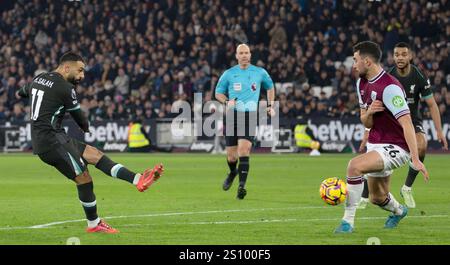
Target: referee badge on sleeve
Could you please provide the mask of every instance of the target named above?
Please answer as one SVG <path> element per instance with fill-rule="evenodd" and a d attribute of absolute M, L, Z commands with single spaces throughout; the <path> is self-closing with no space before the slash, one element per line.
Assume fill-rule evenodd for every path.
<path fill-rule="evenodd" d="M 241 83 L 233 83 L 233 87 L 234 91 L 241 91 L 242 86 Z"/>

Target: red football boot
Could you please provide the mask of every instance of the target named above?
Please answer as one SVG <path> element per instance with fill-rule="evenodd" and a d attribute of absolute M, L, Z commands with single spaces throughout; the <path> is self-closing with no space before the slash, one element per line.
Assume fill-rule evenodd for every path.
<path fill-rule="evenodd" d="M 91 228 L 87 228 L 86 231 L 89 233 L 94 233 L 98 232 L 99 233 L 103 233 L 114 234 L 119 232 L 118 230 L 113 228 L 104 221 L 102 220 L 100 220 L 100 221 L 96 227 Z"/>
<path fill-rule="evenodd" d="M 139 191 L 141 192 L 145 191 L 149 187 L 162 176 L 164 169 L 162 164 L 158 164 L 160 165 L 155 165 L 153 169 L 146 169 L 141 176 L 136 186 Z"/>

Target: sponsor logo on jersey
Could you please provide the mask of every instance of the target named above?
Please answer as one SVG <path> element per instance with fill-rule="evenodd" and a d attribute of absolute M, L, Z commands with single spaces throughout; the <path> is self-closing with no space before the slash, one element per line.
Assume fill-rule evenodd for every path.
<path fill-rule="evenodd" d="M 392 104 L 396 107 L 398 108 L 403 107 L 405 103 L 404 99 L 400 96 L 396 95 L 398 96 L 394 96 L 392 100 Z"/>
<path fill-rule="evenodd" d="M 233 83 L 233 89 L 236 91 L 241 91 L 242 88 L 242 84 L 240 83 Z"/>
<path fill-rule="evenodd" d="M 411 85 L 410 88 L 410 93 L 413 94 L 414 93 L 415 85 Z"/>

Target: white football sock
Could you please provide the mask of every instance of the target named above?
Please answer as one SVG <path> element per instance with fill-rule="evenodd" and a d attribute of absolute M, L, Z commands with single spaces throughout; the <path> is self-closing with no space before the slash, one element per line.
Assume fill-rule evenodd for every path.
<path fill-rule="evenodd" d="M 134 178 L 133 183 L 133 185 L 137 185 L 141 176 L 141 174 L 139 173 L 137 173 Z"/>
<path fill-rule="evenodd" d="M 99 224 L 100 220 L 99 216 L 98 218 L 92 221 L 87 220 L 89 221 L 87 221 L 88 225 L 89 228 L 93 228 L 97 226 Z"/>
<path fill-rule="evenodd" d="M 358 176 L 352 177 L 347 176 L 347 186 L 348 192 L 346 200 L 345 210 L 343 220 L 344 220 L 352 225 L 352 228 L 354 225 L 354 220 L 356 212 L 356 208 L 358 203 L 360 200 L 364 185 L 362 176 Z"/>
<path fill-rule="evenodd" d="M 412 188 L 405 185 L 403 185 L 402 188 L 402 190 L 409 191 L 413 190 L 412 189 Z"/>
<path fill-rule="evenodd" d="M 384 204 L 385 205 L 380 205 L 381 208 L 387 211 L 389 211 L 395 214 L 396 215 L 400 215 L 403 213 L 403 209 L 401 206 L 401 205 L 394 197 L 390 192 Z"/>

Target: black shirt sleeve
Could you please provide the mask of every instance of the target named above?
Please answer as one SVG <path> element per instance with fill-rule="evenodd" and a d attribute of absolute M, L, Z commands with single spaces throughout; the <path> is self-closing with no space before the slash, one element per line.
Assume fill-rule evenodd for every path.
<path fill-rule="evenodd" d="M 65 86 L 63 90 L 62 88 L 61 95 L 61 100 L 63 101 L 64 107 L 66 111 L 72 111 L 78 109 L 80 109 L 80 105 L 78 102 L 77 96 L 76 94 L 75 87 L 73 86 Z"/>
<path fill-rule="evenodd" d="M 29 91 L 31 86 L 31 82 L 30 84 L 26 84 L 19 89 L 18 91 L 18 95 L 23 98 L 27 98 L 29 97 L 30 91 Z"/>
<path fill-rule="evenodd" d="M 84 132 L 89 132 L 89 123 L 87 118 L 83 113 L 80 108 L 80 103 L 79 105 L 76 93 L 75 88 L 73 85 L 67 85 L 62 88 L 60 92 L 60 98 L 62 101 L 64 105 L 65 110 L 68 111 L 79 126 Z"/>
<path fill-rule="evenodd" d="M 423 99 L 429 98 L 433 96 L 433 90 L 432 90 L 429 78 L 427 76 L 417 69 L 419 79 L 420 87 L 420 94 L 421 98 L 425 98 Z"/>
<path fill-rule="evenodd" d="M 83 131 L 85 132 L 89 132 L 89 123 L 87 118 L 83 113 L 80 108 L 79 108 L 72 111 L 70 111 L 70 113 L 72 117 Z"/>

